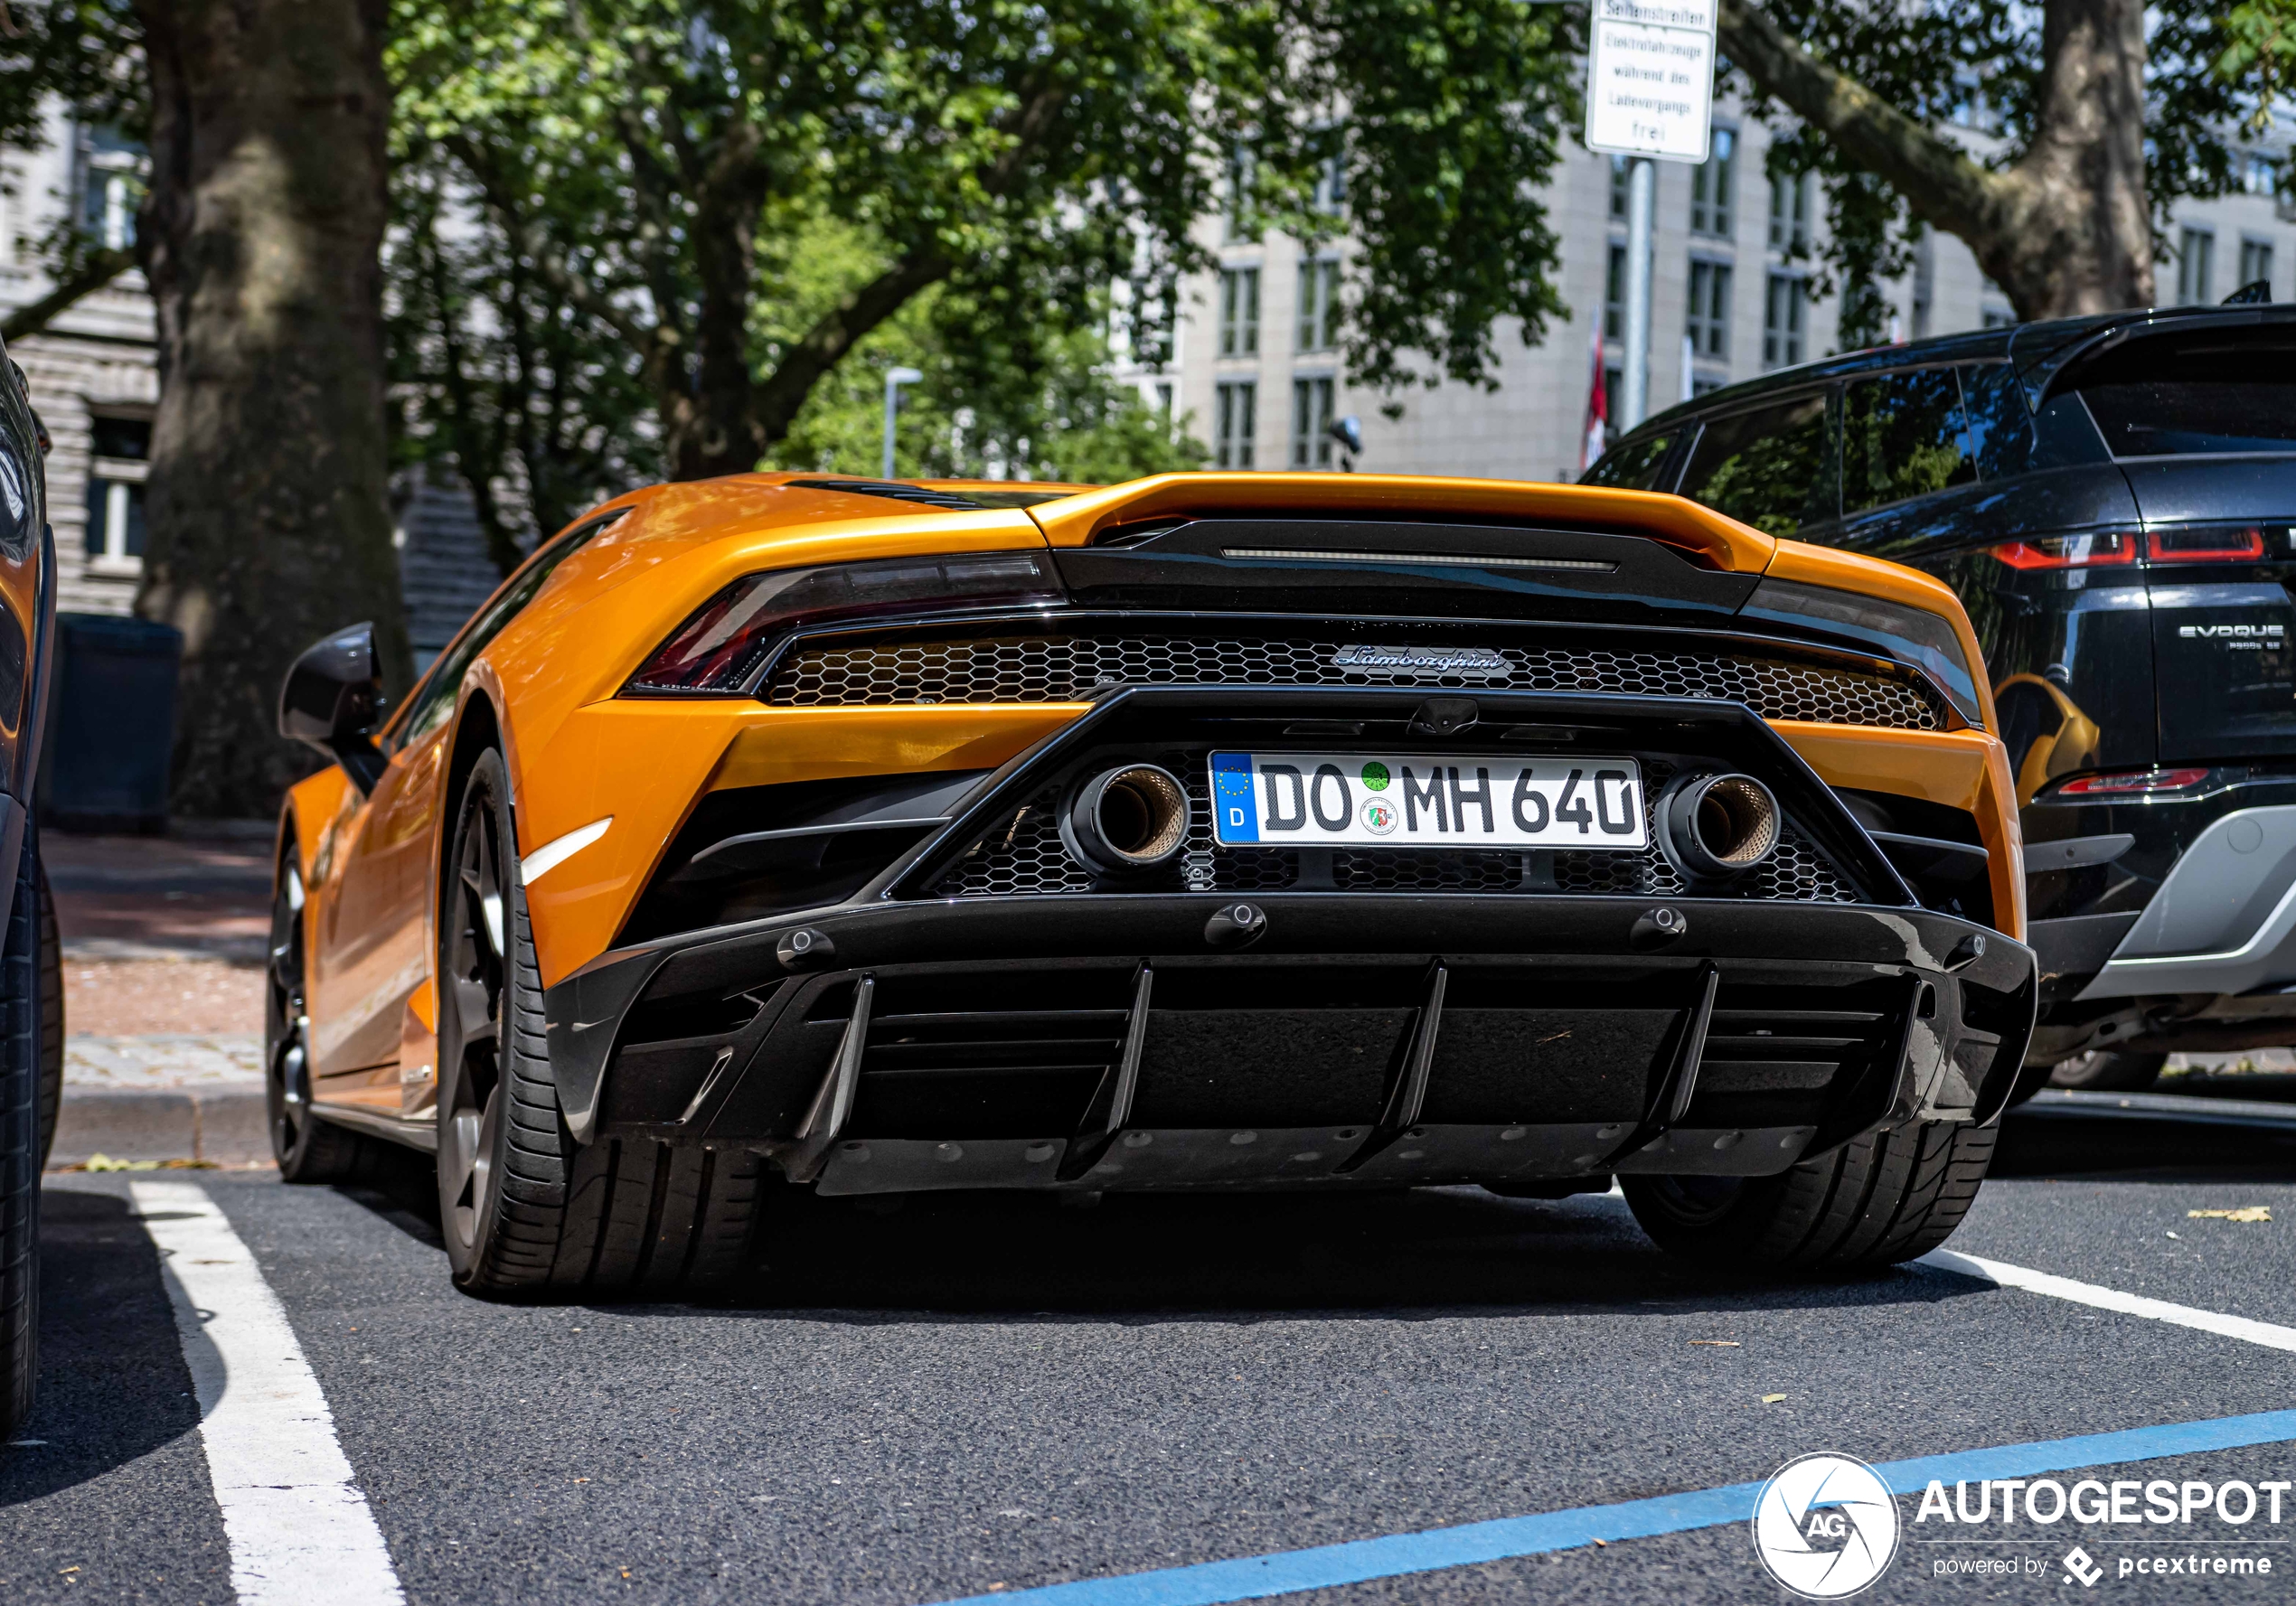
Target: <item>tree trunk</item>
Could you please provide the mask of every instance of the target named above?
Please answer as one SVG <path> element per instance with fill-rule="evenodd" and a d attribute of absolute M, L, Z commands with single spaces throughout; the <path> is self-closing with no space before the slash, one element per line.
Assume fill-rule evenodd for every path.
<path fill-rule="evenodd" d="M 407 683 L 409 659 L 387 502 L 380 249 L 386 217 L 385 144 L 390 97 L 382 69 L 386 0 L 138 0 L 152 88 L 151 188 L 139 230 L 157 311 L 161 387 L 147 496 L 151 537 L 136 611 L 179 626 L 185 638 L 173 788 L 174 807 L 192 815 L 262 816 L 276 809 L 282 787 L 310 768 L 309 754 L 277 736 L 275 709 L 281 676 L 296 653 L 324 633 L 364 618 L 375 621 L 390 685 Z"/>
<path fill-rule="evenodd" d="M 1996 172 L 1974 161 L 1955 142 L 1919 124 L 1855 80 L 1811 56 L 1748 0 L 1720 0 L 1722 49 L 1757 85 L 1832 140 L 1850 160 L 1895 187 L 1917 218 L 1963 240 L 2025 321 L 2148 305 L 2153 299 L 2151 240 L 2143 146 L 2145 45 L 2142 0 L 2045 0 L 2043 33 L 2044 64 L 2030 146 L 2015 166 Z"/>

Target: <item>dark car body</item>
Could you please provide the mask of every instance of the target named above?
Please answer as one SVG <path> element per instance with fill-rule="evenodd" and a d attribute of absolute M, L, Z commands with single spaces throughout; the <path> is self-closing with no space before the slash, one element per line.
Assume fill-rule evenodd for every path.
<path fill-rule="evenodd" d="M 42 456 L 45 436 L 31 407 L 23 374 L 0 353 L 0 1442 L 10 1438 L 33 1407 L 37 1346 L 40 1178 L 53 1124 L 61 1077 L 61 989 L 54 917 L 42 873 L 31 809 L 52 652 L 56 559 L 46 517 Z"/>
<path fill-rule="evenodd" d="M 2296 307 L 2254 305 L 2144 311 L 2013 326 L 1851 353 L 1718 390 L 1651 418 L 1622 439 L 1586 476 L 1593 483 L 1680 493 L 1777 534 L 1891 559 L 1936 574 L 1957 590 L 1983 643 L 2021 805 L 2032 944 L 2041 959 L 2043 1020 L 2031 1053 L 2041 1063 L 2094 1049 L 2232 1049 L 2296 1040 Z"/>

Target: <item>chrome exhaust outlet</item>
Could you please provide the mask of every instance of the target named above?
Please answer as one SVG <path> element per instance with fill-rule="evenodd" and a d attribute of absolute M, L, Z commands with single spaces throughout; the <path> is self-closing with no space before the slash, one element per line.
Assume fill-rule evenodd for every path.
<path fill-rule="evenodd" d="M 1732 878 L 1759 865 L 1774 853 L 1781 834 L 1783 813 L 1770 788 L 1751 775 L 1731 773 L 1685 779 L 1671 786 L 1662 799 L 1660 812 L 1668 857 L 1690 878 L 1710 880 Z"/>
<path fill-rule="evenodd" d="M 1184 786 L 1169 772 L 1154 765 L 1134 764 L 1111 769 L 1090 778 L 1073 794 L 1060 818 L 1060 835 L 1071 853 L 1091 869 L 1106 875 L 1146 870 L 1172 860 L 1181 852 L 1189 825 L 1190 803 Z"/>

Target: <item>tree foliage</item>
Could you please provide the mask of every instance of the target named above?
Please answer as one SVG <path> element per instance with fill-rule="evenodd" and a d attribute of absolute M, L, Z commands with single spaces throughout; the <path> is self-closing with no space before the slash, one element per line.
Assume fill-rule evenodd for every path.
<path fill-rule="evenodd" d="M 978 398 L 1026 412 L 1061 389 L 1111 284 L 1124 285 L 1136 348 L 1152 360 L 1168 347 L 1181 275 L 1215 260 L 1200 221 L 1226 207 L 1240 230 L 1353 234 L 1345 340 L 1358 379 L 1384 386 L 1437 377 L 1487 381 L 1497 319 L 1512 315 L 1531 340 L 1557 305 L 1548 278 L 1557 248 L 1535 192 L 1572 117 L 1574 27 L 1567 12 L 1511 0 L 1040 0 L 948 6 L 938 0 L 400 0 L 392 59 L 404 141 L 436 153 L 541 293 L 618 340 L 649 398 L 665 466 L 679 477 L 745 469 L 785 452 L 824 378 L 907 308 L 931 307 L 917 333 L 949 376 L 1021 381 Z M 788 271 L 791 244 L 842 230 L 846 273 L 831 295 L 808 301 Z M 1350 198 L 1344 219 L 1327 205 L 1335 175 Z M 1138 437 L 1139 419 L 1102 419 Z"/>
<path fill-rule="evenodd" d="M 2200 0 L 2164 0 L 2147 8 L 2131 0 L 1960 0 L 1897 7 L 1849 0 L 1725 0 L 1722 41 L 1731 76 L 1755 114 L 1774 119 L 1785 134 L 1768 157 L 1774 176 L 1815 174 L 1824 192 L 1830 227 L 1821 250 L 1825 266 L 1849 289 L 1904 272 L 1922 225 L 1961 236 L 2028 318 L 2126 304 L 2151 296 L 2151 260 L 2163 249 L 2159 231 L 2177 200 L 2222 195 L 2241 182 L 2239 140 L 2256 132 L 2296 53 L 2291 0 L 2249 0 L 2228 14 Z"/>

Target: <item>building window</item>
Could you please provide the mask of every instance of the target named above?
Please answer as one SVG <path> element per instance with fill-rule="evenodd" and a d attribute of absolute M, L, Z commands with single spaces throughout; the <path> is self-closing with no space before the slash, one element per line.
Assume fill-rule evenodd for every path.
<path fill-rule="evenodd" d="M 2212 296 L 2214 231 L 2187 227 L 2181 230 L 2178 253 L 2178 301 L 2181 304 L 2206 304 Z"/>
<path fill-rule="evenodd" d="M 1174 386 L 1167 381 L 1154 386 L 1156 409 L 1168 422 L 1172 417 L 1174 402 Z"/>
<path fill-rule="evenodd" d="M 1224 269 L 1221 275 L 1219 334 L 1219 354 L 1222 358 L 1256 356 L 1258 349 L 1259 302 L 1259 271 L 1258 268 Z"/>
<path fill-rule="evenodd" d="M 1629 219 L 1631 160 L 1627 156 L 1613 155 L 1610 158 L 1609 181 L 1609 216 L 1612 220 L 1623 221 Z"/>
<path fill-rule="evenodd" d="M 1694 258 L 1690 261 L 1687 332 L 1694 357 L 1727 360 L 1729 354 L 1728 333 L 1732 270 L 1728 264 Z"/>
<path fill-rule="evenodd" d="M 1803 362 L 1807 296 L 1805 280 L 1799 274 L 1772 273 L 1767 277 L 1764 310 L 1764 367 L 1770 368 L 1791 366 Z"/>
<path fill-rule="evenodd" d="M 1709 158 L 1691 171 L 1690 232 L 1725 238 L 1732 234 L 1735 180 L 1735 131 L 1717 127 L 1712 130 Z"/>
<path fill-rule="evenodd" d="M 1811 184 L 1809 174 L 1774 175 L 1771 181 L 1768 233 L 1768 247 L 1782 253 L 1799 254 L 1808 250 Z"/>
<path fill-rule="evenodd" d="M 2245 193 L 2268 197 L 2276 195 L 2279 186 L 2279 164 L 2271 155 L 2263 152 L 2250 152 L 2245 155 L 2242 176 L 2242 187 Z"/>
<path fill-rule="evenodd" d="M 1624 244 L 1612 243 L 1608 248 L 1604 310 L 1604 331 L 1606 339 L 1623 339 L 1623 314 L 1628 249 Z"/>
<path fill-rule="evenodd" d="M 1332 260 L 1303 260 L 1299 267 L 1297 350 L 1305 352 L 1319 352 L 1332 350 L 1334 328 L 1333 313 L 1340 264 Z"/>
<path fill-rule="evenodd" d="M 109 130 L 92 127 L 82 130 L 79 152 L 81 227 L 89 237 L 109 249 L 132 248 L 136 239 L 136 216 L 141 199 L 146 157 L 144 148 Z"/>
<path fill-rule="evenodd" d="M 1233 243 L 1248 239 L 1246 224 L 1253 180 L 1253 166 L 1250 154 L 1238 149 L 1230 158 L 1228 168 L 1226 205 L 1223 220 L 1225 242 Z"/>
<path fill-rule="evenodd" d="M 1934 238 L 1926 224 L 1923 225 L 1915 248 L 1912 285 L 1912 337 L 1916 340 L 1926 338 L 1931 333 L 1935 288 L 1935 270 Z"/>
<path fill-rule="evenodd" d="M 1256 383 L 1247 380 L 1219 384 L 1216 393 L 1216 466 L 1224 469 L 1252 469 L 1255 465 L 1254 440 L 1256 432 Z"/>
<path fill-rule="evenodd" d="M 1315 211 L 1327 215 L 1337 215 L 1344 211 L 1347 194 L 1346 172 L 1343 155 L 1336 153 L 1323 159 L 1313 194 L 1313 204 Z"/>
<path fill-rule="evenodd" d="M 1333 443 L 1330 435 L 1334 399 L 1334 380 L 1331 377 L 1300 378 L 1294 380 L 1292 467 L 1303 469 L 1328 469 L 1331 466 Z"/>
<path fill-rule="evenodd" d="M 144 498 L 151 427 L 148 420 L 99 415 L 92 418 L 86 549 L 89 558 L 118 562 L 142 558 L 146 544 Z"/>
<path fill-rule="evenodd" d="M 2261 281 L 2269 286 L 2272 278 L 2274 261 L 2274 249 L 2272 241 L 2244 237 L 2241 243 L 2240 267 L 2236 288 Z"/>

